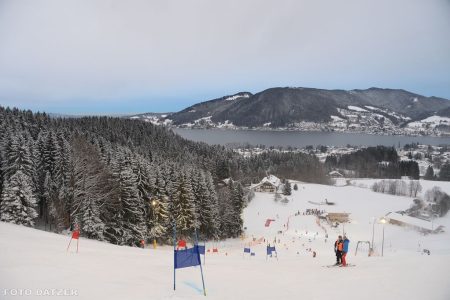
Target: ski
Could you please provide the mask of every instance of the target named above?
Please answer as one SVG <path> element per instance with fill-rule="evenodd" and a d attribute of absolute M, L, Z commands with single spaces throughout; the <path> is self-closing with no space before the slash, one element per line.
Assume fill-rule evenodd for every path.
<path fill-rule="evenodd" d="M 331 268 L 340 267 L 344 267 L 344 268 L 347 267 L 354 267 L 357 265 L 353 264 L 347 264 L 345 267 L 343 265 L 337 265 L 333 264 L 335 265 L 326 265 L 321 267 Z"/>

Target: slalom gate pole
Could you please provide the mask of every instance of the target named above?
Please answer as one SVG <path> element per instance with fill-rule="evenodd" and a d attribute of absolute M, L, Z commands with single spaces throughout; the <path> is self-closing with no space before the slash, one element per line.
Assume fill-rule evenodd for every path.
<path fill-rule="evenodd" d="M 176 224 L 174 220 L 174 228 L 173 232 L 174 234 L 173 238 L 174 242 L 174 283 L 173 287 L 175 291 L 176 289 Z"/>
<path fill-rule="evenodd" d="M 77 252 L 78 254 L 79 242 L 79 237 L 77 240 Z"/>
<path fill-rule="evenodd" d="M 206 247 L 206 241 L 204 241 L 204 247 L 205 251 L 204 256 L 204 263 L 206 266 L 206 252 L 207 254 Z"/>
<path fill-rule="evenodd" d="M 195 229 L 195 239 L 197 246 L 197 252 L 199 263 L 201 274 L 203 288 L 204 296 L 206 296 L 206 292 L 204 280 L 203 272 L 202 268 L 201 259 L 198 247 L 198 242 L 197 229 Z M 206 251 L 205 252 L 205 257 L 206 255 Z M 204 249 L 206 250 L 206 248 Z"/>
<path fill-rule="evenodd" d="M 68 245 L 66 252 L 68 252 L 72 239 L 73 238 L 71 238 Z"/>

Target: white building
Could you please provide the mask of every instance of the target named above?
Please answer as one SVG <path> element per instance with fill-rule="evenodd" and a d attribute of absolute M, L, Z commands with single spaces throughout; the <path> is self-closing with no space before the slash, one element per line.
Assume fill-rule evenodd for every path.
<path fill-rule="evenodd" d="M 438 232 L 442 231 L 443 227 L 433 223 L 432 221 L 425 220 L 409 216 L 408 215 L 394 212 L 389 212 L 384 218 L 391 224 L 393 224 L 412 228 L 421 232 L 426 233 Z"/>
<path fill-rule="evenodd" d="M 263 178 L 260 183 L 251 186 L 250 189 L 251 189 L 256 192 L 262 192 L 275 193 L 281 185 L 281 183 L 280 179 L 273 175 L 269 175 L 269 176 Z"/>

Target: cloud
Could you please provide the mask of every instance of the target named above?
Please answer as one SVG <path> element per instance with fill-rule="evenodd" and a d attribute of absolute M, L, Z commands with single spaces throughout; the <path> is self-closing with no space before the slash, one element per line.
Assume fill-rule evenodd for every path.
<path fill-rule="evenodd" d="M 369 1 L 361 0 L 335 1 L 277 0 L 218 1 L 206 0 L 176 1 L 169 0 L 153 1 L 94 1 L 88 0 L 66 1 L 26 1 L 0 0 L 0 104 L 42 108 L 90 110 L 89 105 L 101 109 L 107 104 L 116 111 L 157 109 L 163 107 L 181 108 L 185 104 L 243 90 L 257 91 L 272 86 L 311 86 L 323 88 L 361 88 L 373 86 L 403 88 L 431 95 L 450 97 L 450 1 L 390 0 Z"/>

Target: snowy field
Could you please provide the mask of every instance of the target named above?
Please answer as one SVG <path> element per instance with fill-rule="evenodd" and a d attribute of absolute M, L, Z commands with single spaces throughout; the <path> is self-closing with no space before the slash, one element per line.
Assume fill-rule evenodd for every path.
<path fill-rule="evenodd" d="M 444 192 L 450 195 L 450 182 L 448 181 L 441 181 L 423 180 L 419 180 L 420 184 L 422 187 L 422 191 L 418 194 L 418 198 L 419 197 L 423 196 L 426 191 L 431 189 L 436 186 L 441 188 L 443 192 Z M 356 187 L 368 188 L 370 189 L 372 185 L 376 182 L 379 182 L 383 179 L 371 179 L 366 178 L 362 179 L 350 179 L 351 185 L 358 186 Z M 338 179 L 336 183 L 336 185 L 344 184 L 345 180 L 346 179 Z M 409 180 L 403 180 L 407 183 L 409 183 Z M 388 180 L 390 179 L 385 179 Z"/>
<path fill-rule="evenodd" d="M 272 194 L 257 193 L 254 199 L 244 211 L 246 238 L 207 244 L 207 248 L 218 247 L 219 253 L 207 254 L 204 269 L 207 295 L 208 299 L 334 299 L 337 295 L 346 299 L 450 299 L 450 279 L 448 272 L 450 265 L 450 236 L 449 232 L 425 236 L 412 230 L 385 224 L 384 256 L 381 258 L 382 224 L 376 222 L 374 238 L 376 257 L 368 257 L 366 248 L 354 255 L 357 241 L 368 241 L 372 239 L 373 220 L 389 212 L 408 208 L 412 202 L 411 198 L 374 193 L 368 189 L 353 186 L 339 187 L 298 183 L 299 190 L 293 192 L 289 203 L 275 202 Z M 64 298 L 89 299 L 203 299 L 199 267 L 177 270 L 177 290 L 173 292 L 173 253 L 171 247 L 160 247 L 156 250 L 122 247 L 80 238 L 80 252 L 65 252 L 69 237 L 0 222 L 0 299 L 45 299 L 35 294 L 50 289 L 66 289 L 78 295 Z M 334 212 L 349 212 L 352 221 L 344 227 L 333 228 L 322 222 L 320 227 L 313 215 L 294 216 L 296 212 L 312 208 Z M 344 229 L 351 241 L 347 261 L 357 266 L 345 268 L 336 267 L 330 268 L 324 267 L 335 262 L 333 247 L 334 240 Z M 272 242 L 276 237 L 278 258 L 266 258 L 264 240 Z M 254 240 L 264 239 L 262 243 L 251 245 L 255 257 L 243 256 L 243 247 Z M 9 290 L 4 289 L 19 289 L 31 291 L 31 296 L 11 296 Z M 435 221 L 450 231 L 450 216 Z M 336 202 L 334 206 L 318 205 L 326 200 Z M 268 228 L 264 226 L 266 219 L 275 219 Z M 422 255 L 422 248 L 430 249 L 431 255 Z M 59 297 L 46 297 L 52 300 Z M 318 255 L 313 258 L 312 251 Z"/>

